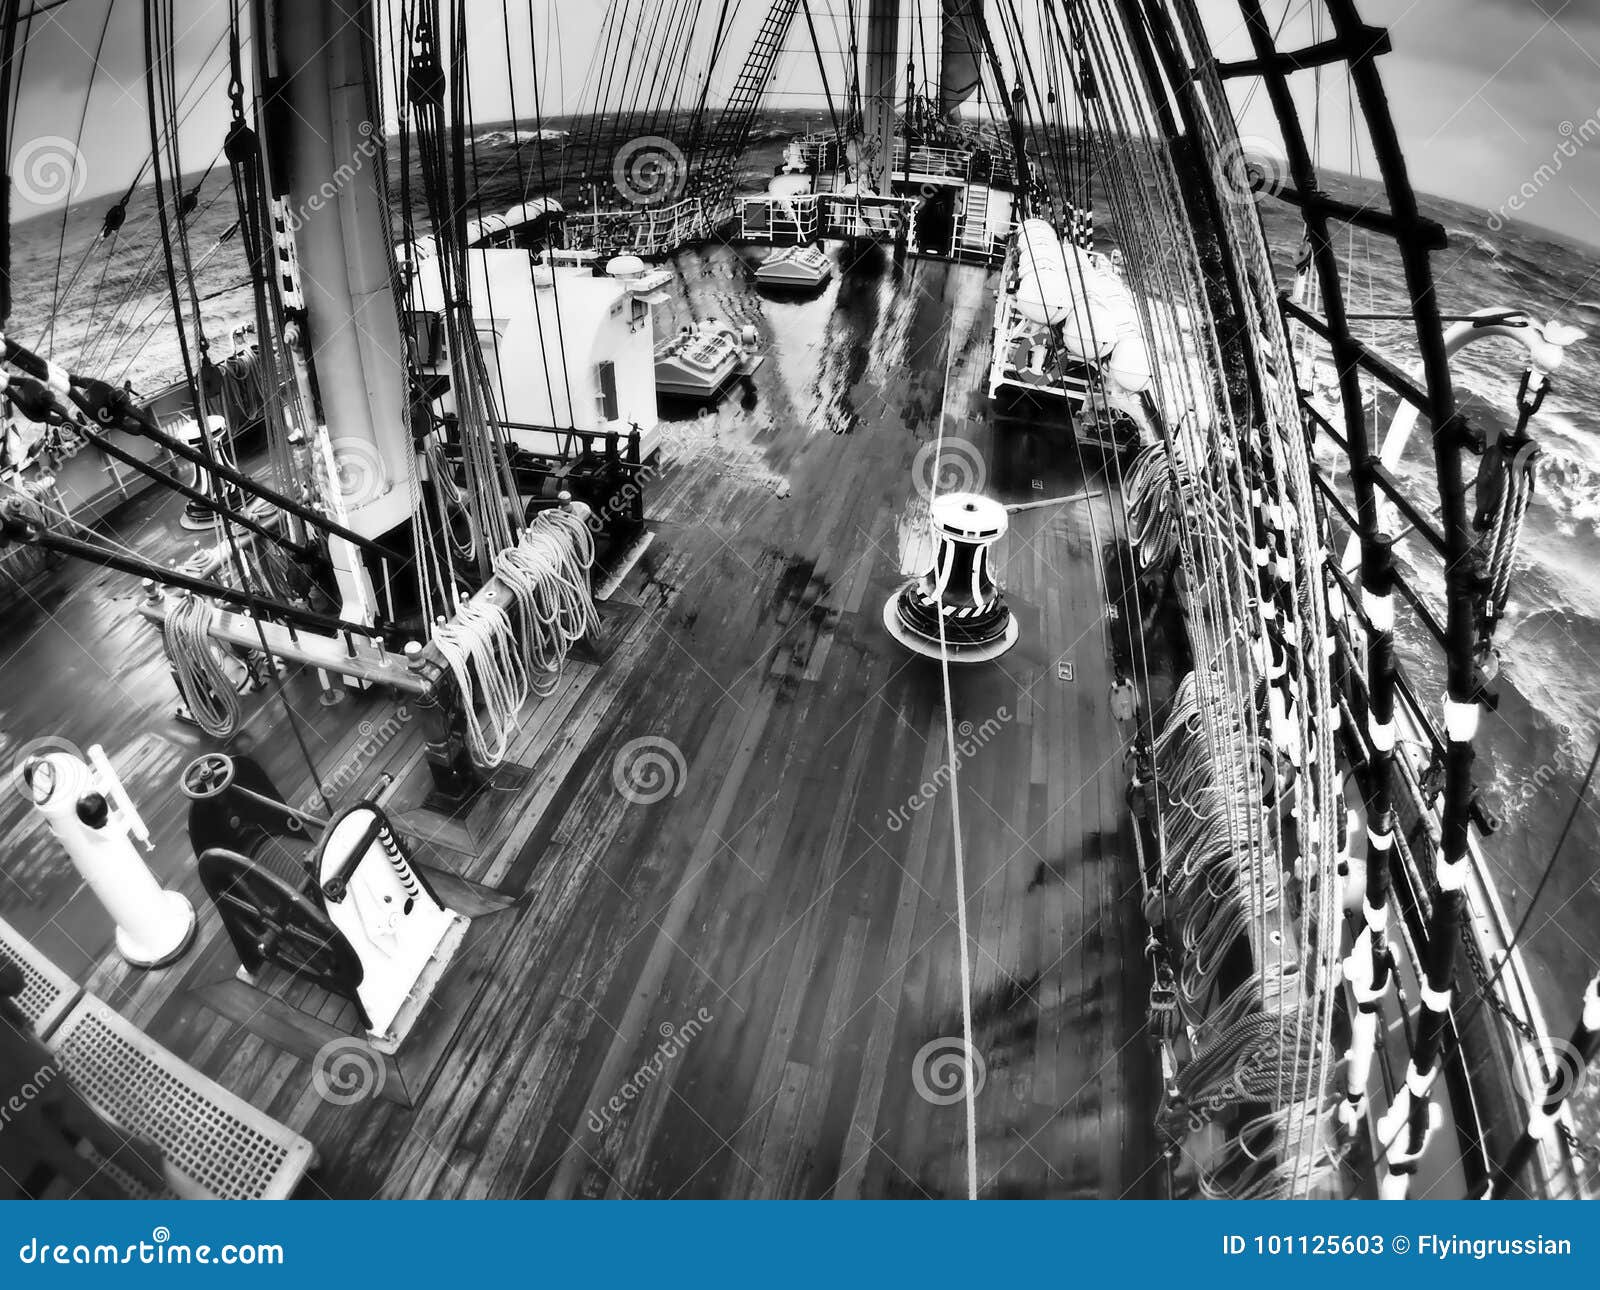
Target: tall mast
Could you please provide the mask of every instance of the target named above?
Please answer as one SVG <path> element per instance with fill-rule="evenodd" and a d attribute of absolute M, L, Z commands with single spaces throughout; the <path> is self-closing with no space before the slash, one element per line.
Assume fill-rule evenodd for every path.
<path fill-rule="evenodd" d="M 890 190 L 899 59 L 900 0 L 870 0 L 867 21 L 867 47 L 863 101 L 864 109 L 860 177 L 863 188 L 885 196 Z"/>
<path fill-rule="evenodd" d="M 376 87 L 372 0 L 260 0 L 257 49 L 261 67 L 261 130 L 276 214 L 287 225 L 288 241 L 277 249 L 298 263 L 298 284 L 288 284 L 288 313 L 304 326 L 303 345 L 320 419 L 325 426 L 344 485 L 342 500 L 348 525 L 364 537 L 376 537 L 411 519 L 420 487 L 406 412 L 406 365 L 397 309 L 383 169 L 384 137 Z"/>

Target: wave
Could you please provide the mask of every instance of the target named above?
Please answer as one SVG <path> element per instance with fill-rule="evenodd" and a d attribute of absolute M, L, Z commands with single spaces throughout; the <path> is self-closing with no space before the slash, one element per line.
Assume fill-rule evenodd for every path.
<path fill-rule="evenodd" d="M 1587 525 L 1594 535 L 1600 536 L 1600 471 L 1588 461 L 1561 449 L 1547 446 L 1538 473 L 1538 483 L 1534 504 L 1542 503 L 1554 511 L 1558 525 L 1568 526 L 1563 530 L 1571 534 L 1581 525 Z"/>
<path fill-rule="evenodd" d="M 1596 714 L 1600 709 L 1600 674 L 1592 669 L 1574 669 L 1572 656 L 1593 657 L 1600 653 L 1600 619 L 1567 609 L 1541 606 L 1515 618 L 1499 644 L 1504 666 L 1529 704 L 1569 740 L 1568 754 L 1592 744 L 1597 725 Z"/>
<path fill-rule="evenodd" d="M 503 128 L 491 130 L 474 135 L 473 142 L 484 147 L 524 146 L 529 143 L 563 143 L 569 138 L 568 131 L 546 127 L 538 130 L 507 129 Z"/>
<path fill-rule="evenodd" d="M 1475 249 L 1497 260 L 1501 254 L 1500 248 L 1487 237 L 1476 231 L 1456 226 L 1449 226 L 1447 232 L 1453 238 L 1461 238 L 1471 243 Z"/>
<path fill-rule="evenodd" d="M 1318 401 L 1325 413 L 1341 407 L 1341 395 L 1338 370 L 1331 361 L 1319 356 L 1314 362 L 1310 373 L 1312 394 Z M 1363 406 L 1370 409 L 1376 406 L 1378 395 L 1374 382 L 1364 381 L 1362 398 Z M 1185 331 L 1192 330 L 1192 323 L 1184 326 Z"/>

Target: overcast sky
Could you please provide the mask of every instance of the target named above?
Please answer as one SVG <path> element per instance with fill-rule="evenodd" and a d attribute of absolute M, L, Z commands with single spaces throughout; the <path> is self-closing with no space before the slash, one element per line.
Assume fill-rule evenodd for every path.
<path fill-rule="evenodd" d="M 1366 20 L 1390 29 L 1394 52 L 1378 61 L 1416 187 L 1497 211 L 1547 164 L 1555 171 L 1523 205 L 1523 218 L 1600 246 L 1600 0 L 1358 0 Z M 1237 28 L 1233 0 L 1201 0 L 1212 40 L 1222 58 L 1248 55 L 1248 45 Z M 1277 134 L 1262 93 L 1240 113 L 1240 133 Z M 1323 108 L 1340 124 L 1349 119 L 1343 80 L 1323 96 Z M 1300 99 L 1303 112 L 1311 96 Z"/>
<path fill-rule="evenodd" d="M 1600 245 L 1600 0 L 1359 0 L 1367 20 L 1390 27 L 1396 49 L 1380 63 L 1418 187 L 1496 210 L 1521 189 L 1521 217 Z M 19 219 L 41 208 L 27 201 L 17 163 L 47 161 L 35 139 L 57 137 L 82 138 L 79 199 L 124 188 L 149 150 L 144 101 L 141 3 L 137 0 L 70 0 L 32 22 L 24 58 L 19 115 L 13 139 L 14 212 Z M 534 79 L 525 50 L 536 50 L 545 111 L 571 110 L 580 100 L 608 0 L 533 0 L 531 4 L 510 4 L 518 103 L 526 115 Z M 225 119 L 225 0 L 177 0 L 179 81 L 193 86 L 180 139 L 185 169 L 203 169 L 219 148 Z M 510 114 L 500 3 L 469 0 L 473 22 L 475 113 L 485 120 Z M 818 106 L 814 55 L 798 23 L 772 99 L 775 106 Z M 1233 0 L 1200 0 L 1209 32 L 1220 57 L 1239 57 L 1249 52 Z M 1264 94 L 1236 87 L 1242 134 L 1276 137 Z M 1340 138 L 1348 111 L 1342 78 L 1328 77 L 1322 99 L 1323 138 Z M 809 0 L 827 46 L 843 0 Z M 742 51 L 760 4 L 745 0 L 748 13 L 730 45 Z M 1298 1 L 1266 0 L 1269 15 L 1309 8 Z M 1303 22 L 1287 27 L 1283 45 L 1315 35 Z M 1324 157 L 1330 165 L 1348 166 L 1349 152 L 1338 145 Z M 1302 81 L 1302 107 L 1310 107 L 1312 82 Z M 736 72 L 738 57 L 723 60 L 724 76 Z M 1577 140 L 1592 137 L 1594 142 L 1566 157 Z M 1546 162 L 1555 169 L 1536 182 L 1533 177 Z"/>

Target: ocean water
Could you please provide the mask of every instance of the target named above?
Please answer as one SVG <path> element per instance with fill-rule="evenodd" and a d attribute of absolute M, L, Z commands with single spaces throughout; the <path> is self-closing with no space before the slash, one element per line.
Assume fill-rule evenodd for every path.
<path fill-rule="evenodd" d="M 1491 307 L 1523 309 L 1540 321 L 1555 318 L 1593 332 L 1593 339 L 1573 346 L 1532 428 L 1544 454 L 1499 643 L 1502 664 L 1499 709 L 1484 720 L 1476 775 L 1490 806 L 1505 822 L 1489 844 L 1512 922 L 1521 919 L 1574 803 L 1589 755 L 1600 737 L 1600 251 L 1527 224 L 1494 226 L 1488 211 L 1432 197 L 1425 206 L 1449 230 L 1450 246 L 1434 260 L 1441 308 L 1449 316 Z M 135 192 L 122 233 L 112 241 L 98 236 L 109 198 L 83 201 L 68 217 L 45 216 L 20 224 L 14 232 L 12 334 L 79 370 L 131 383 L 145 394 L 182 375 L 152 191 Z M 1600 964 L 1600 798 L 1583 801 L 1523 940 L 1554 1033 L 1570 1030 L 1584 984 Z M 578 208 L 589 185 L 610 185 L 624 130 L 622 122 L 584 119 L 482 129 L 473 139 L 468 162 L 478 188 L 472 215 L 496 213 L 526 198 L 557 192 Z M 194 180 L 199 205 L 186 230 L 204 340 L 226 354 L 234 327 L 252 318 L 243 256 L 230 228 L 237 212 L 226 172 Z M 1507 341 L 1470 346 L 1455 359 L 1457 381 L 1472 417 L 1492 426 L 1512 422 L 1523 353 Z M 1403 313 L 1407 303 L 1392 245 L 1357 234 L 1346 248 L 1353 313 Z M 815 114 L 779 113 L 759 126 L 743 167 L 753 188 L 771 173 L 788 136 L 825 125 Z M 1259 208 L 1285 285 L 1300 245 L 1298 217 L 1284 205 L 1265 198 Z M 1438 696 L 1444 687 L 1431 651 L 1404 624 L 1403 646 L 1421 694 Z M 1402 359 L 1413 354 L 1405 322 L 1363 322 L 1355 330 Z M 1432 468 L 1424 435 L 1417 434 L 1399 474 L 1420 489 L 1429 487 Z M 1402 543 L 1401 558 L 1425 587 L 1439 588 L 1438 571 L 1415 543 Z M 1600 1077 L 1591 1077 L 1582 1117 L 1591 1138 L 1600 1124 Z M 1331 392 L 1333 372 L 1320 364 L 1301 378 Z M 1346 195 L 1367 196 L 1373 186 L 1351 179 Z M 665 119 L 654 130 L 669 137 L 680 131 Z M 391 140 L 390 175 L 400 169 Z"/>

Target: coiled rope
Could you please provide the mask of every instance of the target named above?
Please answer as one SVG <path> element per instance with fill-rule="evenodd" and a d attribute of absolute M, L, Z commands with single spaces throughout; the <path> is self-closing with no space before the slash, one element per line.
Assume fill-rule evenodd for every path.
<path fill-rule="evenodd" d="M 1199 1175 L 1198 1183 L 1201 1194 L 1209 1199 L 1265 1200 L 1317 1193 L 1333 1194 L 1342 1153 L 1327 1131 L 1326 1099 L 1309 1096 L 1246 1121 L 1213 1166 Z"/>
<path fill-rule="evenodd" d="M 572 645 L 599 626 L 589 578 L 596 550 L 585 512 L 560 507 L 535 515 L 517 542 L 494 555 L 493 574 L 512 596 L 509 610 L 491 603 L 462 600 L 453 619 L 435 628 L 434 640 L 455 677 L 463 710 L 469 754 L 477 767 L 490 770 L 501 764 L 530 693 L 542 697 L 553 692 Z"/>
<path fill-rule="evenodd" d="M 553 691 L 571 646 L 599 625 L 589 580 L 595 553 L 593 535 L 587 523 L 573 511 L 560 508 L 537 513 L 522 534 L 519 544 L 496 554 L 493 565 L 495 574 L 515 594 L 520 613 L 518 623 L 534 692 L 542 697 Z"/>
<path fill-rule="evenodd" d="M 1173 463 L 1163 447 L 1155 447 L 1141 453 L 1126 473 L 1124 485 L 1130 531 L 1141 568 L 1166 565 L 1176 553 L 1180 537 L 1180 511 L 1184 495 L 1191 492 L 1193 482 L 1185 467 Z"/>
<path fill-rule="evenodd" d="M 496 605 L 462 601 L 453 620 L 435 628 L 434 641 L 453 673 L 459 693 L 470 756 L 476 766 L 488 770 L 500 765 L 530 687 L 507 612 Z M 478 711 L 480 699 L 486 717 L 480 721 Z"/>
<path fill-rule="evenodd" d="M 211 605 L 200 597 L 185 595 L 171 606 L 161 628 L 163 643 L 179 690 L 187 709 L 200 728 L 213 737 L 222 738 L 234 734 L 242 717 L 242 706 L 237 689 L 227 674 L 208 633 Z"/>

